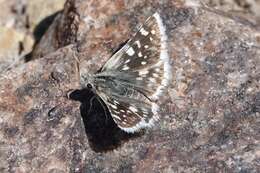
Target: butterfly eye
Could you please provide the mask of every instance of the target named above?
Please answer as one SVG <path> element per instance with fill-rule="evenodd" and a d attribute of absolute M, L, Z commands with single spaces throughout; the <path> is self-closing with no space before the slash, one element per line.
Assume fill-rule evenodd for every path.
<path fill-rule="evenodd" d="M 88 89 L 92 89 L 93 88 L 91 84 L 89 83 L 88 82 L 87 87 Z"/>

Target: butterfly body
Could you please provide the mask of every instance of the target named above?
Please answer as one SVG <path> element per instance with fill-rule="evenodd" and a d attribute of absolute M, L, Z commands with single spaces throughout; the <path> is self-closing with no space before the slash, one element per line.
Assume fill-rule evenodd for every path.
<path fill-rule="evenodd" d="M 134 132 L 146 127 L 150 127 L 158 118 L 159 106 L 157 102 L 165 92 L 171 80 L 171 68 L 168 55 L 166 30 L 158 13 L 156 13 L 148 19 L 135 35 L 104 64 L 100 71 L 91 76 L 83 77 L 82 78 L 83 87 L 87 82 L 91 84 L 95 92 L 104 102 L 107 106 L 114 121 L 121 129 L 127 132 Z"/>

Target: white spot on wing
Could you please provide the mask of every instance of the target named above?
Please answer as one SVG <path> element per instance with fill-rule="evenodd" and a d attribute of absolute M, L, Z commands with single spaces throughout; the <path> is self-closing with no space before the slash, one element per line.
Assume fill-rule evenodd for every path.
<path fill-rule="evenodd" d="M 126 71 L 124 70 L 129 70 L 129 67 L 127 65 L 123 65 L 125 66 L 121 69 L 123 70 Z"/>
<path fill-rule="evenodd" d="M 143 71 L 139 71 L 139 75 L 142 75 L 140 76 L 148 74 L 150 72 L 147 70 L 141 70 Z"/>
<path fill-rule="evenodd" d="M 112 104 L 111 103 L 111 106 L 113 109 L 117 109 L 117 106 Z"/>
<path fill-rule="evenodd" d="M 141 48 L 141 44 L 139 40 L 135 41 L 135 43 L 136 43 L 138 48 Z"/>
<path fill-rule="evenodd" d="M 156 72 L 160 72 L 161 71 L 160 68 L 156 68 L 155 70 Z"/>
<path fill-rule="evenodd" d="M 151 74 L 154 76 L 152 77 L 156 77 L 156 78 L 160 76 L 156 73 Z"/>
<path fill-rule="evenodd" d="M 140 51 L 138 54 L 138 57 L 142 57 L 142 53 Z"/>
<path fill-rule="evenodd" d="M 142 109 L 143 113 L 147 115 L 148 114 L 148 110 L 144 108 Z"/>
<path fill-rule="evenodd" d="M 129 63 L 130 61 L 130 59 L 127 59 L 125 62 L 125 64 Z"/>
<path fill-rule="evenodd" d="M 112 101 L 116 104 L 119 104 L 119 102 L 115 100 Z"/>
<path fill-rule="evenodd" d="M 134 112 L 137 112 L 138 111 L 137 108 L 136 108 L 132 106 L 130 106 L 129 109 Z"/>
<path fill-rule="evenodd" d="M 130 46 L 126 52 L 129 56 L 133 56 L 135 53 L 134 49 L 131 47 Z"/>
<path fill-rule="evenodd" d="M 114 114 L 112 114 L 112 117 L 117 119 L 120 120 L 122 119 L 118 116 Z"/>
<path fill-rule="evenodd" d="M 156 83 L 156 79 L 154 78 L 149 78 L 149 81 L 153 82 L 151 83 Z"/>
<path fill-rule="evenodd" d="M 146 36 L 150 33 L 147 31 L 143 28 L 141 28 L 140 31 L 142 35 Z"/>
<path fill-rule="evenodd" d="M 148 63 L 146 61 L 142 61 L 141 64 L 144 65 Z"/>
<path fill-rule="evenodd" d="M 119 114 L 119 111 L 113 110 L 114 113 Z"/>

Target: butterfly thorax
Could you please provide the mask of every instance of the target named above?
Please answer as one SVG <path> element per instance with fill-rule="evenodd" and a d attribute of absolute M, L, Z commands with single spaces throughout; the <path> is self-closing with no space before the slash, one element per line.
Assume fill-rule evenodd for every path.
<path fill-rule="evenodd" d="M 91 88 L 89 86 L 91 85 L 92 88 L 94 83 L 94 79 L 93 75 L 87 74 L 80 74 L 80 84 L 82 88 Z"/>

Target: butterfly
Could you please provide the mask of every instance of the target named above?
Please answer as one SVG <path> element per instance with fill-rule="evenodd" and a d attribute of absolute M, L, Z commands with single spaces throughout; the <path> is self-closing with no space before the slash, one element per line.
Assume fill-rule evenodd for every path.
<path fill-rule="evenodd" d="M 135 132 L 143 128 L 150 127 L 159 119 L 159 107 L 158 100 L 164 95 L 171 80 L 171 66 L 168 51 L 166 29 L 160 16 L 159 13 L 156 12 L 146 20 L 142 26 L 138 30 L 130 40 L 108 59 L 99 71 L 92 75 L 85 76 L 81 76 L 81 84 L 85 87 L 91 88 L 102 100 L 106 105 L 114 121 L 119 128 L 129 133 Z"/>

